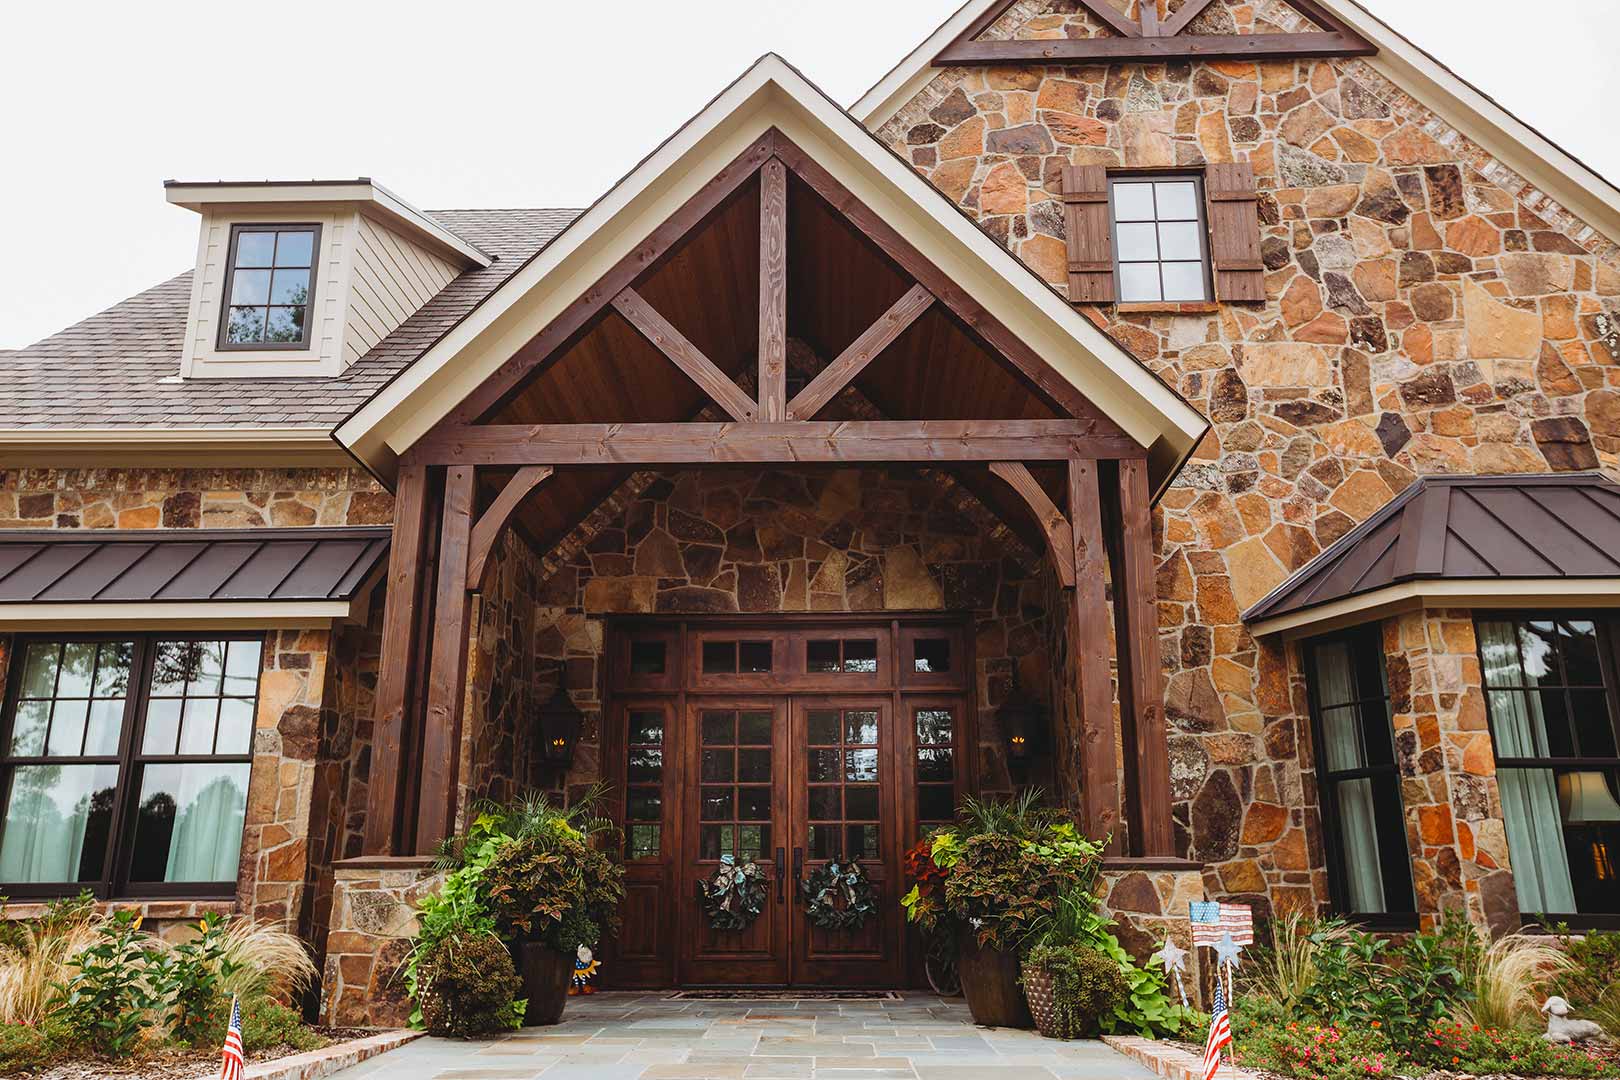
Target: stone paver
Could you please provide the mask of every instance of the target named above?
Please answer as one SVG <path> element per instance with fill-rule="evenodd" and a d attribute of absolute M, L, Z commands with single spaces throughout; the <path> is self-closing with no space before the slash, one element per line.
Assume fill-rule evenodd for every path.
<path fill-rule="evenodd" d="M 468 1043 L 427 1037 L 333 1076 L 332 1080 L 799 1080 L 1129 1080 L 1149 1080 L 1155 1073 L 1097 1041 L 1063 1042 L 1043 1039 L 1032 1031 L 975 1028 L 962 1001 L 920 994 L 885 1002 L 812 1000 L 682 1001 L 655 994 L 603 993 L 570 1000 L 562 1024 Z"/>

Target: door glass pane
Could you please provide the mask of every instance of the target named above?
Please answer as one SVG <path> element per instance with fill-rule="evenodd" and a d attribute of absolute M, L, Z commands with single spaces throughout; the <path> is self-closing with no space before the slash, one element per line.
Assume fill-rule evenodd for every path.
<path fill-rule="evenodd" d="M 634 859 L 657 857 L 661 852 L 661 826 L 657 824 L 632 824 L 629 830 L 628 857 Z"/>
<path fill-rule="evenodd" d="M 952 786 L 928 785 L 920 785 L 917 792 L 918 806 L 918 820 L 924 822 L 948 822 L 954 817 L 954 794 Z"/>
<path fill-rule="evenodd" d="M 768 641 L 762 642 L 741 642 L 738 647 L 738 670 L 743 673 L 769 673 L 772 669 L 772 643 Z"/>
<path fill-rule="evenodd" d="M 772 741 L 773 715 L 770 711 L 744 711 L 739 716 L 738 744 L 744 745 L 769 746 Z"/>
<path fill-rule="evenodd" d="M 848 673 L 876 673 L 878 669 L 877 664 L 877 642 L 873 639 L 857 639 L 843 642 L 844 650 L 843 670 Z"/>
<path fill-rule="evenodd" d="M 844 857 L 848 859 L 860 859 L 875 858 L 879 857 L 878 826 L 871 824 L 861 824 L 846 826 L 846 840 L 844 848 Z"/>
<path fill-rule="evenodd" d="M 875 744 L 877 740 L 878 716 L 877 711 L 863 710 L 850 710 L 845 712 L 845 742 L 851 744 Z"/>
<path fill-rule="evenodd" d="M 916 713 L 917 740 L 919 744 L 929 745 L 950 744 L 953 738 L 953 713 L 947 709 L 919 709 Z"/>
<path fill-rule="evenodd" d="M 701 802 L 701 816 L 703 820 L 725 820 L 734 818 L 734 806 L 733 789 L 729 787 L 719 788 L 704 787 L 702 791 Z"/>
<path fill-rule="evenodd" d="M 730 712 L 705 712 L 702 717 L 702 742 L 707 745 L 730 745 L 735 743 L 735 714 Z"/>
<path fill-rule="evenodd" d="M 879 792 L 876 786 L 845 787 L 845 818 L 852 820 L 878 820 Z"/>
<path fill-rule="evenodd" d="M 702 647 L 702 665 L 704 674 L 724 674 L 735 673 L 737 669 L 736 643 L 732 641 L 705 641 Z"/>
<path fill-rule="evenodd" d="M 738 780 L 745 782 L 757 782 L 762 783 L 771 781 L 771 754 L 770 750 L 754 749 L 738 750 Z"/>
<path fill-rule="evenodd" d="M 949 781 L 953 779 L 952 749 L 948 747 L 929 747 L 918 750 L 917 777 L 919 781 Z"/>
<path fill-rule="evenodd" d="M 132 881 L 197 882 L 235 882 L 246 804 L 249 764 L 155 764 L 146 766 L 139 796 L 131 874 Z"/>
<path fill-rule="evenodd" d="M 665 643 L 661 641 L 633 641 L 630 645 L 630 667 L 633 674 L 657 675 L 665 673 Z"/>
<path fill-rule="evenodd" d="M 17 883 L 64 883 L 95 880 L 102 875 L 113 808 L 118 769 L 116 765 L 40 765 L 15 768 L 0 834 L 0 880 Z"/>
<path fill-rule="evenodd" d="M 827 821 L 836 821 L 841 817 L 839 802 L 839 787 L 828 787 L 812 786 L 809 791 L 809 816 L 812 820 Z"/>
<path fill-rule="evenodd" d="M 808 715 L 809 739 L 811 745 L 837 745 L 840 741 L 840 714 L 835 710 L 811 710 Z"/>
<path fill-rule="evenodd" d="M 659 712 L 644 712 L 639 711 L 630 713 L 629 722 L 629 744 L 656 745 L 661 744 L 663 736 L 663 714 Z"/>
<path fill-rule="evenodd" d="M 658 783 L 662 781 L 662 750 L 658 748 L 633 748 L 629 751 L 628 778 L 631 783 Z"/>
<path fill-rule="evenodd" d="M 706 782 L 726 782 L 734 779 L 734 751 L 729 749 L 704 749 L 701 758 L 701 779 Z"/>
<path fill-rule="evenodd" d="M 851 782 L 875 782 L 878 778 L 878 751 L 874 748 L 846 750 L 846 765 L 844 779 Z"/>
<path fill-rule="evenodd" d="M 758 860 L 768 858 L 769 854 L 771 827 L 767 824 L 745 824 L 737 826 L 737 856 L 739 860 L 753 859 Z"/>
<path fill-rule="evenodd" d="M 839 642 L 835 640 L 813 640 L 807 642 L 806 651 L 807 655 L 806 660 L 807 671 L 811 673 L 829 673 L 838 671 L 840 664 Z"/>
<path fill-rule="evenodd" d="M 829 860 L 838 856 L 839 838 L 839 826 L 811 824 L 808 830 L 807 841 L 808 857 L 813 860 Z"/>
<path fill-rule="evenodd" d="M 808 779 L 812 782 L 833 782 L 839 779 L 839 750 L 816 749 L 809 751 L 808 768 Z"/>
<path fill-rule="evenodd" d="M 744 786 L 737 789 L 738 800 L 737 807 L 737 816 L 740 821 L 765 821 L 771 818 L 771 789 L 767 787 L 752 787 Z"/>
<path fill-rule="evenodd" d="M 662 811 L 661 793 L 657 789 L 645 788 L 635 788 L 630 791 L 627 803 L 627 816 L 629 820 L 646 822 L 660 820 Z"/>
<path fill-rule="evenodd" d="M 951 669 L 951 659 L 950 640 L 946 638 L 916 638 L 913 644 L 913 660 L 914 670 L 919 673 L 949 673 Z"/>

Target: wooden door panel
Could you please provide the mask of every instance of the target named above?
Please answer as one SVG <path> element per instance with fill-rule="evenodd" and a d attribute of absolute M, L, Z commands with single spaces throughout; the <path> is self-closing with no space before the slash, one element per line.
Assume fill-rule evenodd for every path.
<path fill-rule="evenodd" d="M 788 977 L 789 916 L 775 851 L 787 829 L 788 737 L 785 710 L 780 698 L 700 698 L 689 703 L 683 735 L 682 782 L 683 856 L 679 864 L 686 877 L 678 882 L 683 956 L 681 981 L 698 985 L 754 984 L 783 985 Z M 744 930 L 716 930 L 703 910 L 697 884 L 712 877 L 727 854 L 740 864 L 750 858 L 765 871 L 768 886 L 761 914 Z"/>
<path fill-rule="evenodd" d="M 877 910 L 859 930 L 830 930 L 810 924 L 802 898 L 795 903 L 791 977 L 795 985 L 894 986 L 899 952 L 898 886 L 902 880 L 894 824 L 897 813 L 896 743 L 891 696 L 801 695 L 794 700 L 792 743 L 797 756 L 792 777 L 792 840 L 796 865 L 802 849 L 805 875 L 832 860 L 858 860 L 875 889 Z"/>

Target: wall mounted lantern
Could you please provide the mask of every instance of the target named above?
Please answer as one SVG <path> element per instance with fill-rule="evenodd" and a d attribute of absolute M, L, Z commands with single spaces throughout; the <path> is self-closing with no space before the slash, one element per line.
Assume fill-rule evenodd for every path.
<path fill-rule="evenodd" d="M 581 730 L 583 718 L 563 683 L 559 671 L 559 680 L 555 691 L 551 697 L 539 710 L 538 726 L 540 739 L 540 758 L 544 765 L 559 772 L 564 771 L 571 765 L 575 747 Z"/>

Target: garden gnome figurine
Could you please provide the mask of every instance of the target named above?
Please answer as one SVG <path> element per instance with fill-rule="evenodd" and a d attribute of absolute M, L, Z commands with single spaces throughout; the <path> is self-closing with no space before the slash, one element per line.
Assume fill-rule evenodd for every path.
<path fill-rule="evenodd" d="M 593 952 L 589 946 L 582 944 L 577 948 L 573 974 L 568 992 L 570 996 L 595 994 L 595 988 L 589 985 L 590 981 L 599 970 L 600 964 L 594 958 Z"/>
<path fill-rule="evenodd" d="M 1570 1008 L 1566 1000 L 1560 996 L 1552 996 L 1541 1006 L 1541 1011 L 1548 1016 L 1548 1027 L 1543 1037 L 1550 1043 L 1572 1044 L 1602 1037 L 1602 1029 L 1596 1022 L 1569 1018 Z"/>

